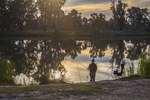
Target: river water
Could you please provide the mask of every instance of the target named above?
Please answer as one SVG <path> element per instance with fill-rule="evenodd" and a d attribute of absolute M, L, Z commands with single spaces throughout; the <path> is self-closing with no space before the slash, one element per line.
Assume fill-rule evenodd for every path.
<path fill-rule="evenodd" d="M 126 64 L 125 65 L 125 72 L 122 76 L 127 76 L 128 74 L 127 70 L 129 66 L 133 63 L 135 68 L 135 75 L 137 72 L 138 66 L 138 62 L 140 55 L 144 54 L 149 55 L 150 53 L 150 41 L 149 37 L 135 37 L 129 38 L 94 38 L 86 39 L 82 38 L 78 39 L 61 39 L 55 38 L 51 39 L 47 38 L 37 38 L 39 39 L 31 38 L 9 38 L 5 39 L 5 38 L 0 39 L 0 56 L 6 58 L 16 64 L 14 68 L 16 75 L 15 73 L 14 79 L 16 84 L 31 84 L 40 82 L 44 82 L 48 81 L 47 79 L 51 80 L 56 79 L 62 79 L 70 83 L 89 82 L 90 78 L 89 77 L 89 71 L 87 70 L 88 66 L 93 58 L 94 58 L 98 68 L 96 74 L 96 81 L 105 80 L 111 80 L 117 78 L 113 75 L 113 71 L 119 66 L 122 60 L 125 60 Z M 38 81 L 33 80 L 39 80 Z"/>

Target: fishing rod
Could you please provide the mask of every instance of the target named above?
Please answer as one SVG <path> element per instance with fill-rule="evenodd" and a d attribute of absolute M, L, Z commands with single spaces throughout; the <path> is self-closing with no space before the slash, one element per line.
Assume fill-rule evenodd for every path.
<path fill-rule="evenodd" d="M 82 82 L 80 71 L 78 64 L 77 62 L 78 74 L 79 72 L 80 83 Z"/>
<path fill-rule="evenodd" d="M 82 66 L 87 69 L 89 68 L 80 62 L 76 60 L 75 60 L 77 64 L 79 76 L 80 78 L 80 82 L 82 82 L 81 75 L 80 74 L 80 70 L 78 64 L 82 65 Z M 87 82 L 89 78 L 87 74 Z"/>
<path fill-rule="evenodd" d="M 80 62 L 76 60 L 74 60 L 85 68 L 87 69 L 87 66 L 86 66 Z"/>
<path fill-rule="evenodd" d="M 79 63 L 76 63 L 77 65 L 78 72 L 80 81 L 81 84 L 82 81 L 80 71 L 78 64 Z M 76 62 L 75 61 L 72 60 L 72 62 Z M 65 63 L 67 66 L 66 62 Z"/>

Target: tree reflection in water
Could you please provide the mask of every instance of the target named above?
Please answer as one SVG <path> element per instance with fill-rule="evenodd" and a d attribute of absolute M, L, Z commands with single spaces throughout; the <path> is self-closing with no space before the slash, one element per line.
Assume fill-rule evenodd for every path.
<path fill-rule="evenodd" d="M 150 40 L 122 40 L 124 39 L 116 40 L 105 39 L 107 40 L 96 39 L 84 40 L 85 39 L 75 40 L 61 40 L 57 39 L 45 40 L 29 40 L 1 39 L 0 42 L 0 57 L 5 57 L 3 58 L 9 59 L 15 63 L 15 70 L 17 74 L 24 73 L 26 76 L 31 77 L 38 81 L 42 84 L 46 83 L 50 83 L 57 79 L 61 82 L 65 81 L 65 76 L 67 72 L 66 68 L 65 67 L 62 63 L 65 57 L 71 56 L 71 59 L 75 59 L 78 55 L 82 53 L 82 51 L 87 49 L 90 48 L 88 55 L 92 58 L 97 58 L 97 57 L 101 58 L 105 57 L 106 54 L 105 54 L 108 49 L 111 49 L 111 63 L 114 63 L 114 60 L 116 65 L 120 65 L 121 59 L 126 58 L 132 60 L 137 60 L 141 54 L 145 53 L 146 50 L 148 45 L 150 44 Z M 126 45 L 129 43 L 132 44 L 132 47 Z"/>

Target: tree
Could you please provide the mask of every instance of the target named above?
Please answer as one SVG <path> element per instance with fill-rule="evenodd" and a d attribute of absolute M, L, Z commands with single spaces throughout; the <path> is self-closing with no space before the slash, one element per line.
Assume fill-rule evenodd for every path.
<path fill-rule="evenodd" d="M 52 11 L 53 7 L 52 9 L 52 4 L 50 0 L 37 0 L 37 2 L 38 8 L 40 12 L 39 11 L 40 15 L 40 23 L 43 28 L 44 32 L 45 31 L 47 30 L 47 26 L 48 26 L 50 22 L 51 24 L 52 16 Z"/>
<path fill-rule="evenodd" d="M 9 83 L 13 84 L 14 82 L 13 81 L 13 77 L 15 74 L 15 66 L 13 62 L 7 59 L 1 58 L 0 59 L 0 74 L 1 72 L 0 78 L 0 82 L 4 83 L 8 83 L 11 84 Z"/>
<path fill-rule="evenodd" d="M 126 3 L 122 3 L 122 1 L 120 0 L 118 0 L 118 4 L 116 6 L 117 10 L 116 8 L 117 20 L 119 28 L 119 30 L 123 30 L 125 25 L 125 21 L 126 23 L 125 18 L 125 10 L 128 5 Z"/>
<path fill-rule="evenodd" d="M 34 20 L 36 16 L 36 12 L 37 8 L 36 10 L 35 0 L 12 0 L 14 1 L 10 1 L 9 4 L 8 14 L 9 18 L 8 17 L 9 26 L 9 30 L 16 30 L 14 29 L 19 30 L 17 29 L 22 30 L 24 30 L 25 27 L 28 23 L 28 27 L 30 22 L 31 25 L 32 20 Z"/>
<path fill-rule="evenodd" d="M 99 30 L 105 30 L 107 27 L 107 23 L 105 15 L 101 13 L 100 14 L 94 13 L 92 13 L 91 16 L 90 20 L 91 22 L 90 21 L 93 31 L 94 29 L 96 33 L 99 32 L 101 31 Z"/>
<path fill-rule="evenodd" d="M 113 21 L 114 19 L 113 24 L 113 28 L 115 29 L 119 28 L 119 30 L 123 30 L 123 29 L 125 25 L 125 10 L 128 5 L 126 3 L 122 3 L 122 0 L 118 0 L 118 4 L 115 5 L 115 0 L 110 0 L 112 4 L 110 9 L 112 10 L 113 14 Z"/>
<path fill-rule="evenodd" d="M 59 33 L 61 28 L 61 22 L 60 24 L 61 20 L 61 19 L 64 15 L 64 13 L 61 9 L 64 4 L 65 4 L 66 0 L 52 0 L 53 4 L 52 2 L 53 8 L 54 17 L 55 23 L 55 33 Z"/>
<path fill-rule="evenodd" d="M 42 24 L 44 32 L 45 31 L 47 30 L 47 26 L 51 25 L 49 24 L 54 24 L 55 32 L 58 33 L 59 33 L 60 29 L 60 22 L 59 24 L 60 20 L 61 15 L 62 17 L 62 12 L 61 8 L 64 4 L 66 1 L 67 0 L 37 0 L 38 7 L 40 11 L 41 24 Z"/>
<path fill-rule="evenodd" d="M 112 20 L 113 25 L 113 29 L 115 29 L 116 31 L 117 27 L 117 23 L 116 18 L 117 20 L 116 16 L 117 18 L 116 13 L 115 0 L 109 0 L 111 1 L 111 5 L 110 9 L 112 10 L 113 16 L 113 22 Z"/>
<path fill-rule="evenodd" d="M 73 27 L 76 28 L 81 28 L 81 19 L 82 21 L 81 17 L 82 13 L 80 13 L 76 10 L 75 9 L 71 10 L 71 11 L 68 15 L 72 18 L 73 22 Z"/>
<path fill-rule="evenodd" d="M 7 19 L 8 15 L 7 17 L 8 11 L 8 7 L 9 9 L 8 4 L 9 2 L 6 0 L 1 0 L 0 3 L 0 27 L 1 31 L 3 31 L 7 28 L 7 24 L 6 21 L 7 23 Z"/>
<path fill-rule="evenodd" d="M 83 17 L 82 21 L 82 25 L 86 30 L 88 23 L 88 19 L 85 17 Z"/>
<path fill-rule="evenodd" d="M 131 28 L 135 30 L 140 30 L 138 29 L 146 28 L 148 25 L 150 19 L 149 19 L 148 15 L 149 13 L 147 8 L 141 9 L 138 7 L 132 7 L 127 10 L 128 11 L 127 16 L 128 21 L 127 19 L 128 22 L 130 26 L 131 24 Z"/>
<path fill-rule="evenodd" d="M 67 16 L 66 14 L 63 18 L 63 28 L 66 30 L 77 30 L 81 29 L 82 25 L 82 22 L 81 15 L 83 15 L 76 10 L 75 9 L 71 10 L 70 14 L 69 12 Z"/>

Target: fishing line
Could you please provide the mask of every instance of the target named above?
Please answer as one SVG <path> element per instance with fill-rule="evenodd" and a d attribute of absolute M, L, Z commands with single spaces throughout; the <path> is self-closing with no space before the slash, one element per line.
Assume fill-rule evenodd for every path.
<path fill-rule="evenodd" d="M 77 62 L 76 62 L 78 70 L 79 77 L 80 81 L 80 84 L 82 82 L 80 72 L 80 70 Z"/>
<path fill-rule="evenodd" d="M 79 62 L 76 60 L 74 60 L 85 68 L 87 69 L 87 66 L 86 66 L 80 62 Z"/>

